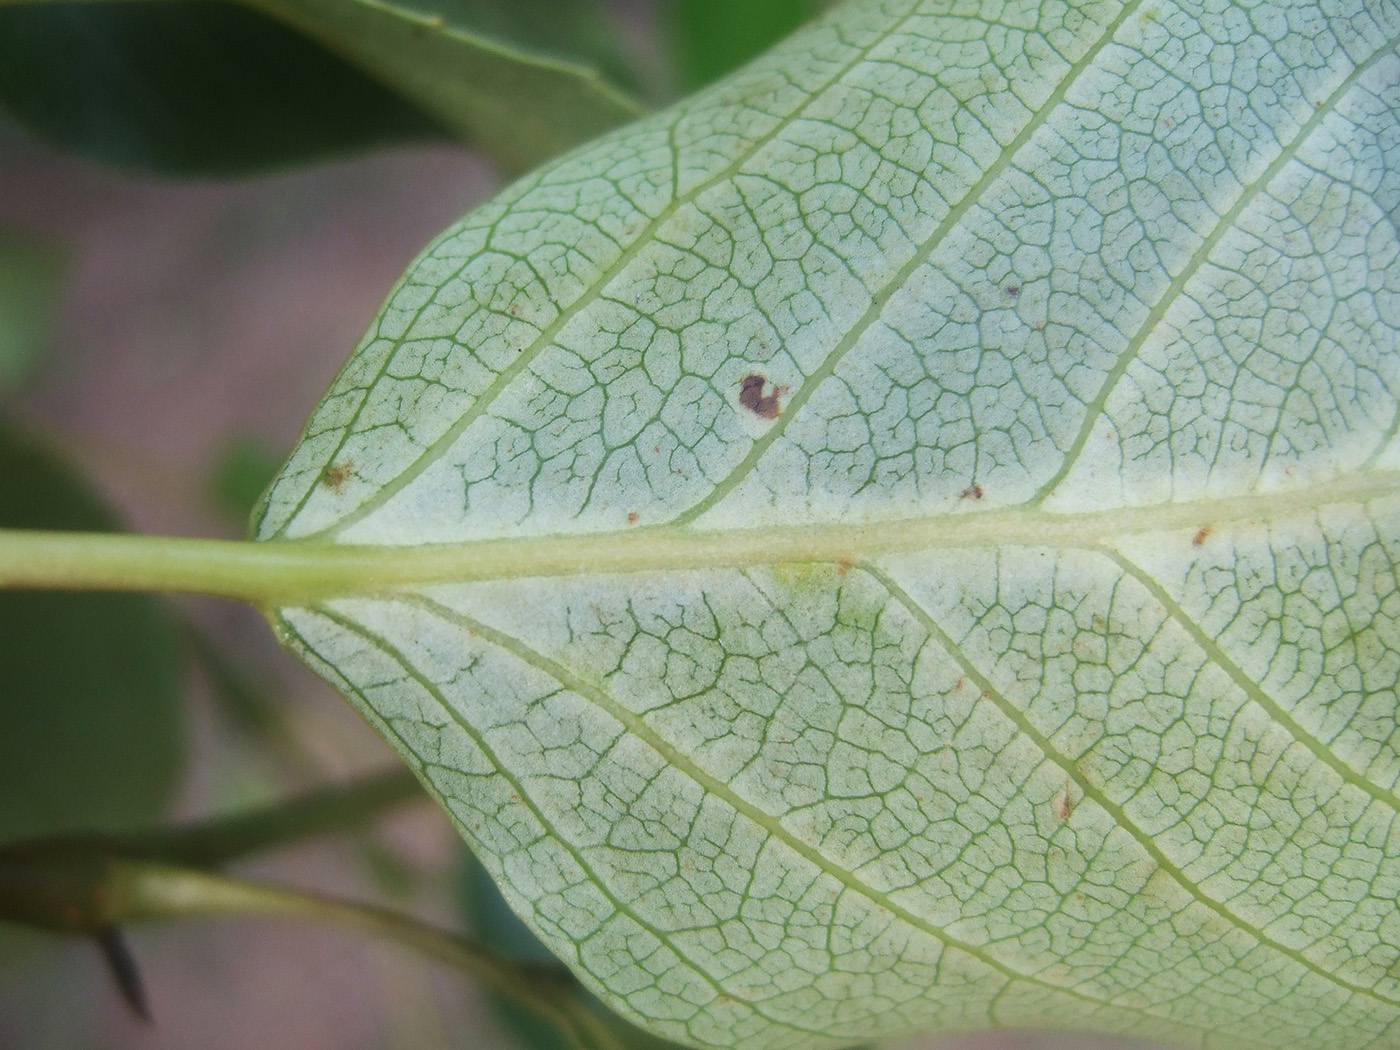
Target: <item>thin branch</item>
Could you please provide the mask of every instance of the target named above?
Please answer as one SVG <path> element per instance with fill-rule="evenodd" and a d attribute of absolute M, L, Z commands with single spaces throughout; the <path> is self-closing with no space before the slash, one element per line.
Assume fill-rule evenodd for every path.
<path fill-rule="evenodd" d="M 345 786 L 327 788 L 243 814 L 209 820 L 197 824 L 104 840 L 108 851 L 125 858 L 149 860 L 200 867 L 215 867 L 237 858 L 311 837 L 354 828 L 386 809 L 412 801 L 427 799 L 420 784 L 408 769 L 395 769 Z"/>
<path fill-rule="evenodd" d="M 463 971 L 490 989 L 547 1016 L 587 1050 L 617 1050 L 620 1044 L 581 996 L 576 982 L 561 966 L 524 963 L 502 956 L 469 940 L 387 908 L 234 878 L 194 868 L 113 855 L 92 841 L 85 843 L 30 843 L 0 849 L 0 918 L 56 932 L 109 937 L 124 924 L 181 918 L 238 915 L 282 915 L 349 927 L 401 945 Z"/>

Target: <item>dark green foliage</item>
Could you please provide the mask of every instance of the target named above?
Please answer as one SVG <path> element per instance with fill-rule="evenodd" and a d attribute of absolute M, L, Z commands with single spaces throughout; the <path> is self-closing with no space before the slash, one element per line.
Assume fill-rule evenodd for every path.
<path fill-rule="evenodd" d="M 108 163 L 177 175 L 232 173 L 323 157 L 394 140 L 443 136 L 433 120 L 339 58 L 294 31 L 260 14 L 223 3 L 163 4 L 117 2 L 0 6 L 0 104 L 36 134 L 54 143 Z"/>
<path fill-rule="evenodd" d="M 179 698 L 180 634 L 161 604 L 145 596 L 0 592 L 0 708 L 6 729 L 0 735 L 0 842 L 35 835 L 87 831 L 115 831 L 147 825 L 157 818 L 176 780 L 183 756 L 183 725 Z M 0 427 L 0 528 L 114 529 L 112 515 L 56 457 L 6 427 Z"/>

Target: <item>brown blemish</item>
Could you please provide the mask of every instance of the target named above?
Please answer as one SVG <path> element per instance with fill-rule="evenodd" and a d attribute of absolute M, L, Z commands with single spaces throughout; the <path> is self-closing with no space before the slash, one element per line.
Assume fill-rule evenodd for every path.
<path fill-rule="evenodd" d="M 1019 296 L 1021 289 L 1019 285 L 1010 285 L 1005 288 L 1005 293 L 1010 299 L 1014 300 Z"/>
<path fill-rule="evenodd" d="M 984 492 L 980 485 L 975 484 L 962 490 L 959 494 L 959 498 L 966 499 L 979 500 L 983 498 Z"/>
<path fill-rule="evenodd" d="M 1056 814 L 1061 822 L 1068 821 L 1073 812 L 1074 804 L 1070 782 L 1066 781 L 1064 788 L 1056 797 L 1055 802 Z"/>
<path fill-rule="evenodd" d="M 1201 547 L 1209 536 L 1212 530 L 1210 526 L 1201 526 L 1192 538 L 1192 547 Z"/>
<path fill-rule="evenodd" d="M 852 562 L 848 559 L 842 558 L 838 560 L 837 569 L 837 573 L 841 576 L 845 576 L 849 572 L 852 567 Z"/>
<path fill-rule="evenodd" d="M 626 520 L 629 525 L 633 525 L 637 523 L 639 519 L 639 513 L 634 511 L 628 513 Z"/>
<path fill-rule="evenodd" d="M 763 389 L 768 383 L 767 377 L 751 372 L 743 378 L 740 384 L 739 403 L 760 417 L 771 420 L 777 418 L 781 411 L 780 398 L 790 390 L 787 385 L 773 385 L 771 394 L 763 395 Z"/>
<path fill-rule="evenodd" d="M 355 464 L 353 460 L 347 460 L 341 463 L 328 465 L 322 473 L 320 479 L 321 483 L 338 494 L 350 478 Z"/>

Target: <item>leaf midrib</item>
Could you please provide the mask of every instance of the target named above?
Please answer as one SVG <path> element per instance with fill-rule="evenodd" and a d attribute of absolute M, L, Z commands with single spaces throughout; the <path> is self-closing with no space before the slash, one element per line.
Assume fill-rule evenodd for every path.
<path fill-rule="evenodd" d="M 655 571 L 677 571 L 789 564 L 852 564 L 885 555 L 955 548 L 1022 546 L 1052 549 L 1114 549 L 1120 540 L 1149 533 L 1198 532 L 1181 542 L 1203 544 L 1226 527 L 1260 526 L 1311 517 L 1328 507 L 1361 506 L 1400 497 L 1400 470 L 1353 474 L 1305 488 L 1132 507 L 1058 514 L 1029 504 L 997 510 L 940 513 L 894 520 L 702 530 L 672 525 L 583 533 L 472 539 L 463 541 L 348 544 L 290 540 L 265 544 L 326 571 L 315 585 L 290 585 L 279 605 L 342 594 L 368 594 L 432 584 Z"/>

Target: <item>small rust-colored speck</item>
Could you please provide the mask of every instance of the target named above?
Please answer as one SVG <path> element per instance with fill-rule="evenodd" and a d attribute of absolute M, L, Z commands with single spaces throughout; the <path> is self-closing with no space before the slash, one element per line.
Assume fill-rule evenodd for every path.
<path fill-rule="evenodd" d="M 777 418 L 781 411 L 780 398 L 789 391 L 789 387 L 782 385 L 774 385 L 771 393 L 764 395 L 763 390 L 768 383 L 767 377 L 751 372 L 741 380 L 741 387 L 738 399 L 741 405 L 763 418 L 772 420 Z"/>
<path fill-rule="evenodd" d="M 959 492 L 959 498 L 964 499 L 979 500 L 983 498 L 984 492 L 980 485 L 975 484 Z"/>
<path fill-rule="evenodd" d="M 837 571 L 838 575 L 844 576 L 850 571 L 852 564 L 850 560 L 842 557 L 838 562 L 837 567 Z"/>
<path fill-rule="evenodd" d="M 1010 298 L 1014 300 L 1019 296 L 1021 289 L 1019 285 L 1010 285 L 1005 288 L 1005 294 Z"/>
<path fill-rule="evenodd" d="M 518 316 L 519 310 L 519 303 L 512 303 L 507 312 L 510 316 L 514 317 Z"/>
<path fill-rule="evenodd" d="M 320 477 L 321 483 L 339 494 L 349 479 L 354 467 L 353 459 L 327 466 Z"/>
<path fill-rule="evenodd" d="M 1063 822 L 1068 820 L 1072 814 L 1074 806 L 1071 791 L 1071 785 L 1066 782 L 1065 788 L 1056 796 L 1055 803 L 1057 816 Z"/>
<path fill-rule="evenodd" d="M 629 525 L 636 524 L 639 519 L 639 513 L 634 511 L 627 514 L 627 522 Z"/>
<path fill-rule="evenodd" d="M 1193 548 L 1202 546 L 1211 533 L 1211 526 L 1203 526 L 1193 535 L 1192 544 Z"/>

